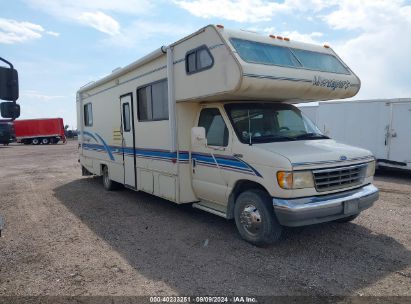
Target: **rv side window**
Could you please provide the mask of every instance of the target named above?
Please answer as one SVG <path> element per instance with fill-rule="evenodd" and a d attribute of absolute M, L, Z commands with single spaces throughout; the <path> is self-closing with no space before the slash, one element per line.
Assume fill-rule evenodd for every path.
<path fill-rule="evenodd" d="M 84 125 L 87 126 L 92 126 L 93 122 L 92 108 L 92 104 L 91 103 L 87 103 L 89 104 L 84 105 Z"/>
<path fill-rule="evenodd" d="M 123 128 L 125 132 L 129 132 L 131 130 L 130 115 L 130 107 L 129 103 L 124 103 L 123 106 Z"/>
<path fill-rule="evenodd" d="M 191 74 L 203 71 L 212 67 L 214 62 L 214 60 L 208 48 L 205 45 L 187 52 L 186 57 L 186 70 L 187 74 Z"/>
<path fill-rule="evenodd" d="M 168 93 L 167 80 L 162 80 L 143 87 L 137 90 L 138 117 L 140 121 L 149 121 L 168 120 Z"/>
<path fill-rule="evenodd" d="M 212 146 L 224 146 L 224 147 L 228 145 L 228 130 L 225 123 L 223 118 L 220 112 L 217 108 L 206 108 L 201 111 L 198 126 L 200 127 L 204 127 L 205 129 L 207 141 L 207 145 Z"/>

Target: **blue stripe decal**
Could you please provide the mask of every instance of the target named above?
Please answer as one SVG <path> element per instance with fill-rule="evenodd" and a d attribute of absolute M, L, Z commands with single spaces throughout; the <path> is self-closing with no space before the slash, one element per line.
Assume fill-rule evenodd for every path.
<path fill-rule="evenodd" d="M 111 160 L 115 160 L 113 155 L 110 149 L 102 137 L 96 133 L 95 135 L 100 139 L 104 147 L 104 148 L 108 154 Z"/>
<path fill-rule="evenodd" d="M 93 138 L 98 143 L 83 143 L 83 149 L 100 152 L 106 152 L 109 156 L 111 160 L 115 160 L 113 153 L 116 154 L 132 156 L 136 154 L 136 157 L 176 162 L 177 160 L 177 152 L 170 152 L 166 150 L 159 150 L 138 148 L 134 149 L 129 147 L 112 146 L 108 146 L 104 140 L 100 135 L 95 134 L 95 138 L 93 134 L 88 132 L 83 133 Z M 258 171 L 242 160 L 232 156 L 218 155 L 212 155 L 208 153 L 192 153 L 192 158 L 196 160 L 198 164 L 216 168 L 219 167 L 224 170 L 234 171 L 246 174 L 256 175 L 256 176 L 261 177 Z M 178 154 L 178 163 L 189 163 L 189 151 L 180 151 Z M 100 140 L 101 144 L 97 141 L 96 137 Z"/>

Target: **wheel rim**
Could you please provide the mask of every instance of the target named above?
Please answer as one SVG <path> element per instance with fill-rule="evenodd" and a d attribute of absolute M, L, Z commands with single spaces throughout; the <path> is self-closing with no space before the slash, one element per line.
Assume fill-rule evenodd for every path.
<path fill-rule="evenodd" d="M 32 142 L 34 144 L 38 144 L 39 143 L 38 139 L 33 139 Z"/>
<path fill-rule="evenodd" d="M 42 142 L 44 144 L 48 144 L 48 139 L 43 139 Z"/>
<path fill-rule="evenodd" d="M 262 219 L 260 213 L 254 204 L 247 204 L 243 209 L 240 216 L 240 220 L 241 224 L 243 227 L 249 234 L 254 235 L 258 234 L 261 229 L 262 225 Z"/>

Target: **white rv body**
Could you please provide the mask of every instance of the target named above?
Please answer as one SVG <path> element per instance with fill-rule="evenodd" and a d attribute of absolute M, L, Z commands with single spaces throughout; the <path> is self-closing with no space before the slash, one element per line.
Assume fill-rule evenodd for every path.
<path fill-rule="evenodd" d="M 300 109 L 316 123 L 323 133 L 340 142 L 370 150 L 376 158 L 379 166 L 411 170 L 411 99 L 401 99 L 362 100 L 352 101 L 341 101 L 321 102 L 316 106 L 305 107 L 305 105 L 301 105 Z"/>
<path fill-rule="evenodd" d="M 82 87 L 77 94 L 80 163 L 86 172 L 103 176 L 105 182 L 114 181 L 132 189 L 149 193 L 179 204 L 192 203 L 196 207 L 227 218 L 235 218 L 237 225 L 241 225 L 235 214 L 236 200 L 248 190 L 259 189 L 266 200 L 270 197 L 270 208 L 274 209 L 280 225 L 296 226 L 344 218 L 371 206 L 378 196 L 378 191 L 372 184 L 373 156 L 368 151 L 339 144 L 332 140 L 301 140 L 290 142 L 243 143 L 232 124 L 234 120 L 227 112 L 229 107 L 240 107 L 254 104 L 263 107 L 275 104 L 305 102 L 315 99 L 327 100 L 354 96 L 360 88 L 360 80 L 337 56 L 330 48 L 261 36 L 241 31 L 233 31 L 210 25 L 171 45 L 160 49 L 94 83 Z M 243 48 L 240 55 L 232 43 L 233 39 L 240 39 L 246 46 L 256 42 L 258 47 L 277 47 L 280 52 L 293 48 L 326 55 L 344 73 L 325 72 L 318 69 L 288 67 L 242 60 L 250 51 Z M 313 186 L 293 189 L 277 184 L 278 172 L 313 171 L 313 177 L 333 171 L 345 166 L 359 177 L 354 183 L 341 181 L 338 185 L 321 190 Z M 270 221 L 256 211 L 244 211 L 248 222 L 253 218 L 268 225 Z M 268 242 L 268 235 L 257 240 L 248 237 L 238 229 L 245 239 L 256 244 Z M 353 202 L 354 209 L 346 209 L 346 200 Z M 207 132 L 200 120 L 208 121 Z M 295 107 L 283 106 L 294 114 Z M 295 65 L 304 65 L 293 58 Z M 242 121 L 243 117 L 237 117 L 235 122 Z M 257 135 L 249 131 L 249 138 Z M 320 194 L 322 202 L 317 199 Z"/>

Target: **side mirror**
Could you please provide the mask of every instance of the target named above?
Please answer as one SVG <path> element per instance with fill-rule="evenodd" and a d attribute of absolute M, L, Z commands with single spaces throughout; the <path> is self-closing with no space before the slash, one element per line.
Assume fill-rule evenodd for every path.
<path fill-rule="evenodd" d="M 203 127 L 193 127 L 191 130 L 191 145 L 194 146 L 205 146 L 207 145 L 207 141 L 206 137 L 205 128 Z"/>
<path fill-rule="evenodd" d="M 11 101 L 15 101 L 17 100 L 19 96 L 18 75 L 17 70 L 11 67 L 10 68 L 4 67 L 0 67 L 0 99 L 3 100 Z"/>
<path fill-rule="evenodd" d="M 13 119 L 18 118 L 20 115 L 20 105 L 19 105 L 14 102 L 3 102 L 1 103 L 0 104 L 1 116 L 4 118 L 8 118 Z"/>

